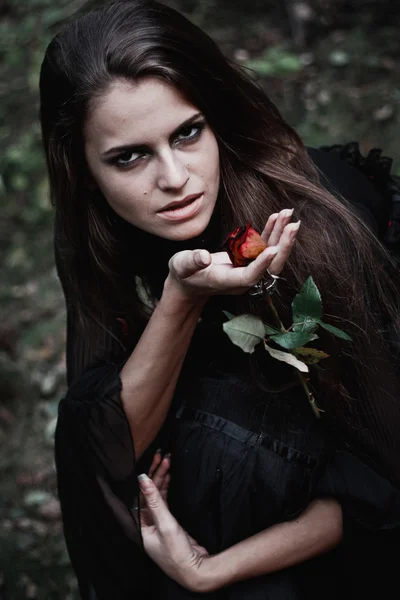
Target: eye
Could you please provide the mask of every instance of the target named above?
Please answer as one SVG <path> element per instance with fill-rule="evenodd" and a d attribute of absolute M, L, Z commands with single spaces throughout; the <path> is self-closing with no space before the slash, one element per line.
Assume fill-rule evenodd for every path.
<path fill-rule="evenodd" d="M 139 159 L 144 156 L 144 154 L 139 152 L 133 152 L 127 151 L 115 158 L 114 161 L 116 165 L 122 167 L 126 167 L 130 166 L 136 162 Z"/>
<path fill-rule="evenodd" d="M 189 141 L 199 138 L 205 126 L 205 122 L 197 122 L 199 123 L 194 123 L 185 127 L 181 129 L 176 138 L 177 143 L 184 141 Z"/>

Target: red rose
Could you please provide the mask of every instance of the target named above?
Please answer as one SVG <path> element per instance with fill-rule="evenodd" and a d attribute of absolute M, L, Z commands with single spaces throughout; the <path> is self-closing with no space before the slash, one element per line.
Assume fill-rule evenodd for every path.
<path fill-rule="evenodd" d="M 259 233 L 248 224 L 245 226 L 239 227 L 229 234 L 223 245 L 223 249 L 226 250 L 234 267 L 242 266 L 246 266 L 260 254 L 267 246 Z"/>

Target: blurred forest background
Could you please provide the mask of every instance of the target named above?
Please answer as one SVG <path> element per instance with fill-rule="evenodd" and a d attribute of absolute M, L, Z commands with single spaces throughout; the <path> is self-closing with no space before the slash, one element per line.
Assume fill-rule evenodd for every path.
<path fill-rule="evenodd" d="M 40 66 L 46 45 L 61 23 L 84 5 L 83 0 L 0 0 L 0 260 L 1 276 L 0 301 L 0 600 L 35 598 L 42 600 L 73 600 L 78 598 L 63 540 L 53 461 L 53 440 L 58 403 L 65 391 L 65 313 L 60 286 L 54 269 L 52 247 L 53 210 L 50 203 L 38 121 L 38 79 Z M 170 0 L 165 3 L 179 9 L 207 31 L 231 57 L 255 70 L 268 93 L 308 145 L 323 145 L 358 140 L 363 153 L 376 146 L 394 158 L 393 173 L 400 174 L 400 3 L 384 0 Z"/>

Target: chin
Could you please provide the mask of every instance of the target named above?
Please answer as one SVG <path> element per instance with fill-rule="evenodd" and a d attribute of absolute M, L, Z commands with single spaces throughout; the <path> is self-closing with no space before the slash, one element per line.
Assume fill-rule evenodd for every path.
<path fill-rule="evenodd" d="M 200 229 L 202 230 L 197 230 L 192 233 L 192 232 L 186 234 L 178 235 L 179 234 L 168 236 L 167 240 L 168 238 L 172 241 L 186 241 L 194 239 L 201 236 L 204 231 L 204 229 Z"/>
<path fill-rule="evenodd" d="M 171 230 L 167 232 L 166 230 L 158 233 L 159 236 L 172 241 L 185 241 L 193 239 L 198 237 L 202 235 L 206 229 L 210 221 L 210 218 L 201 222 L 192 222 L 194 223 L 189 222 L 174 226 Z"/>

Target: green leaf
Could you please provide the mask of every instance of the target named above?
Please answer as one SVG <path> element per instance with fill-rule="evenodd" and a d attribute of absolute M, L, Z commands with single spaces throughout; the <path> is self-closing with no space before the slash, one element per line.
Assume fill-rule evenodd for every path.
<path fill-rule="evenodd" d="M 293 332 L 289 332 L 285 333 L 280 333 L 276 335 L 271 336 L 271 339 L 277 344 L 284 348 L 289 349 L 293 349 L 303 345 L 318 338 L 319 337 L 311 333 Z"/>
<path fill-rule="evenodd" d="M 277 70 L 284 72 L 296 72 L 302 69 L 302 65 L 300 59 L 296 56 L 292 55 L 288 55 L 282 57 L 277 63 Z"/>
<path fill-rule="evenodd" d="M 233 320 L 231 319 L 235 318 L 235 315 L 234 314 L 227 311 L 223 310 L 224 315 L 230 320 Z"/>
<path fill-rule="evenodd" d="M 266 324 L 264 324 L 265 333 L 268 335 L 273 335 L 280 334 L 281 332 L 281 331 L 270 326 Z"/>
<path fill-rule="evenodd" d="M 304 317 L 304 320 L 295 323 L 292 328 L 292 331 L 295 332 L 310 333 L 314 333 L 318 328 L 319 323 L 313 319 L 307 318 L 309 317 Z"/>
<path fill-rule="evenodd" d="M 306 364 L 317 364 L 321 360 L 330 356 L 323 351 L 313 348 L 304 347 L 294 348 L 294 353 L 302 358 Z"/>
<path fill-rule="evenodd" d="M 270 355 L 274 358 L 280 361 L 285 362 L 289 364 L 297 369 L 302 372 L 309 372 L 307 365 L 303 362 L 299 360 L 291 353 L 285 352 L 271 348 L 264 342 L 265 348 Z"/>
<path fill-rule="evenodd" d="M 251 69 L 252 69 L 262 76 L 281 76 L 288 73 L 300 71 L 303 66 L 299 57 L 295 54 L 289 52 L 284 48 L 275 47 L 273 48 L 268 48 L 261 57 L 246 60 L 246 66 Z"/>
<path fill-rule="evenodd" d="M 255 59 L 246 61 L 246 66 L 254 71 L 260 75 L 266 76 L 271 75 L 275 72 L 275 66 L 266 60 L 264 59 Z"/>
<path fill-rule="evenodd" d="M 322 317 L 322 299 L 319 291 L 311 276 L 309 276 L 303 285 L 299 293 L 295 297 L 292 303 L 292 311 L 294 323 L 301 323 L 306 324 L 311 321 L 319 321 Z"/>
<path fill-rule="evenodd" d="M 318 322 L 320 326 L 331 333 L 337 337 L 348 341 L 352 341 L 352 339 L 347 333 L 340 329 L 331 325 L 325 323 L 321 320 L 318 321 Z"/>
<path fill-rule="evenodd" d="M 244 352 L 253 353 L 255 346 L 263 340 L 265 335 L 265 330 L 263 322 L 258 317 L 248 314 L 238 316 L 223 324 L 223 328 L 233 343 L 241 348 Z"/>
<path fill-rule="evenodd" d="M 32 490 L 27 492 L 23 499 L 25 506 L 31 506 L 40 505 L 52 499 L 53 497 L 49 492 L 42 490 Z"/>

